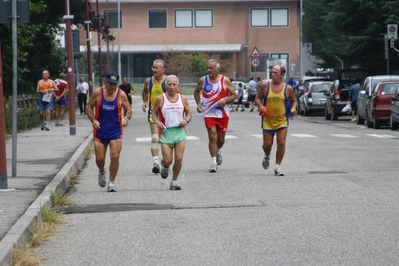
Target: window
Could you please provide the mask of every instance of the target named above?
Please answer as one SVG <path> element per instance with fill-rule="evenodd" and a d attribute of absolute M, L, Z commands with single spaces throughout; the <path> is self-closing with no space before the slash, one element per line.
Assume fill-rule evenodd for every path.
<path fill-rule="evenodd" d="M 203 9 L 198 9 L 194 10 L 175 10 L 175 27 L 178 28 L 209 28 L 213 27 L 213 10 Z M 195 17 L 192 17 L 194 13 Z"/>
<path fill-rule="evenodd" d="M 118 28 L 118 10 L 108 10 L 108 23 L 111 29 L 112 28 Z M 120 10 L 120 28 L 122 28 L 122 10 Z M 107 21 L 107 10 L 104 10 L 103 13 L 105 20 L 106 23 Z"/>
<path fill-rule="evenodd" d="M 268 9 L 251 9 L 251 27 L 267 27 L 269 26 L 268 22 L 269 18 Z"/>
<path fill-rule="evenodd" d="M 175 27 L 178 28 L 192 28 L 193 26 L 193 14 L 192 10 L 175 10 Z"/>
<path fill-rule="evenodd" d="M 165 10 L 149 10 L 148 12 L 149 24 L 149 28 L 167 28 L 167 11 Z"/>
<path fill-rule="evenodd" d="M 288 25 L 288 9 L 282 8 L 280 9 L 271 9 L 271 19 L 270 23 L 272 27 L 287 27 Z"/>
<path fill-rule="evenodd" d="M 208 28 L 213 27 L 213 12 L 212 10 L 200 9 L 196 10 L 195 11 L 195 27 L 198 28 Z"/>

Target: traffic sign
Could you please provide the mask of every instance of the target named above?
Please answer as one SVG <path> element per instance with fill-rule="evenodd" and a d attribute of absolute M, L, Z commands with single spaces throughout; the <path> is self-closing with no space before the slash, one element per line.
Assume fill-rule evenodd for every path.
<path fill-rule="evenodd" d="M 307 54 L 308 53 L 312 53 L 312 43 L 305 43 L 304 45 L 306 49 Z"/>
<path fill-rule="evenodd" d="M 260 61 L 259 58 L 252 58 L 251 63 L 252 67 L 256 68 L 260 65 Z"/>
<path fill-rule="evenodd" d="M 387 31 L 388 39 L 397 39 L 397 24 L 388 24 L 387 27 Z"/>
<path fill-rule="evenodd" d="M 249 57 L 252 59 L 255 58 L 261 58 L 261 54 L 257 48 L 256 46 L 255 46 L 252 51 Z"/>

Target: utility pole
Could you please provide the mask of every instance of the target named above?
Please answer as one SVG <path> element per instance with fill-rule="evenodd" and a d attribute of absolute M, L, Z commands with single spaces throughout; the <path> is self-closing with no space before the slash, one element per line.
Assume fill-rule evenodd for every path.
<path fill-rule="evenodd" d="M 92 68 L 92 59 L 91 46 L 90 29 L 90 25 L 91 23 L 89 15 L 89 9 L 88 0 L 84 0 L 86 1 L 86 22 L 85 20 L 87 36 L 86 37 L 87 52 L 88 66 L 88 71 L 89 91 L 89 95 L 91 96 L 93 92 L 93 87 Z"/>
<path fill-rule="evenodd" d="M 101 88 L 103 83 L 102 80 L 102 64 L 101 47 L 101 42 L 100 33 L 98 33 L 98 52 L 99 70 L 99 83 Z M 100 18 L 99 11 L 98 0 L 96 0 L 96 9 L 98 18 Z"/>
<path fill-rule="evenodd" d="M 1 38 L 0 40 L 0 189 L 8 189 L 7 170 L 6 149 L 6 143 L 5 138 L 6 140 L 5 119 L 5 103 L 4 105 L 5 100 L 3 92 L 3 88 L 2 67 L 2 57 L 1 42 Z"/>
<path fill-rule="evenodd" d="M 66 33 L 67 67 L 67 75 L 68 89 L 69 93 L 68 94 L 69 116 L 70 131 L 70 135 L 76 135 L 76 124 L 75 105 L 74 82 L 73 60 L 72 39 L 71 22 L 74 16 L 70 15 L 70 11 L 69 0 L 65 0 L 66 15 L 63 17 L 66 22 Z"/>

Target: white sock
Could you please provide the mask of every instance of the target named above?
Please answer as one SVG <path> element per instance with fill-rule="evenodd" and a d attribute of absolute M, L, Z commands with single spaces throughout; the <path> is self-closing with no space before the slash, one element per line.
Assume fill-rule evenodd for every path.
<path fill-rule="evenodd" d="M 216 161 L 216 157 L 212 157 L 211 160 L 212 158 L 212 162 L 210 163 L 215 164 L 218 163 Z"/>
<path fill-rule="evenodd" d="M 158 162 L 158 156 L 154 156 L 153 159 L 154 163 L 155 161 Z"/>

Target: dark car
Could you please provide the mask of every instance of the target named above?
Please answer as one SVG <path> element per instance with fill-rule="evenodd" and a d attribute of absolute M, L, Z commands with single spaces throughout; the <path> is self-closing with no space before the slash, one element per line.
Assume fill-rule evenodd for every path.
<path fill-rule="evenodd" d="M 392 97 L 396 90 L 399 86 L 399 80 L 395 80 L 397 81 L 378 82 L 372 94 L 370 99 L 367 103 L 366 109 L 367 119 L 367 123 L 368 127 L 374 127 L 375 129 L 379 129 L 382 123 L 389 123 L 390 119 L 390 106 Z"/>
<path fill-rule="evenodd" d="M 346 112 L 342 112 L 342 110 L 346 105 L 349 99 L 349 89 L 351 85 L 351 79 L 354 78 L 361 84 L 368 74 L 368 70 L 363 68 L 349 68 L 347 69 L 343 69 L 338 72 L 338 79 L 334 81 L 334 82 L 329 91 L 325 93 L 326 97 L 325 112 L 325 120 L 338 120 L 338 116 L 351 115 Z"/>
<path fill-rule="evenodd" d="M 391 100 L 390 109 L 390 129 L 392 130 L 396 130 L 398 129 L 399 121 L 399 88 L 397 88 Z"/>
<path fill-rule="evenodd" d="M 372 97 L 372 93 L 373 93 L 377 83 L 384 81 L 397 80 L 399 80 L 399 76 L 397 75 L 382 75 L 378 76 L 370 76 L 366 78 L 362 86 L 358 97 L 357 106 L 357 124 L 364 124 L 364 123 L 367 119 L 367 106 Z M 368 124 L 369 127 L 373 127 L 373 124 Z"/>

